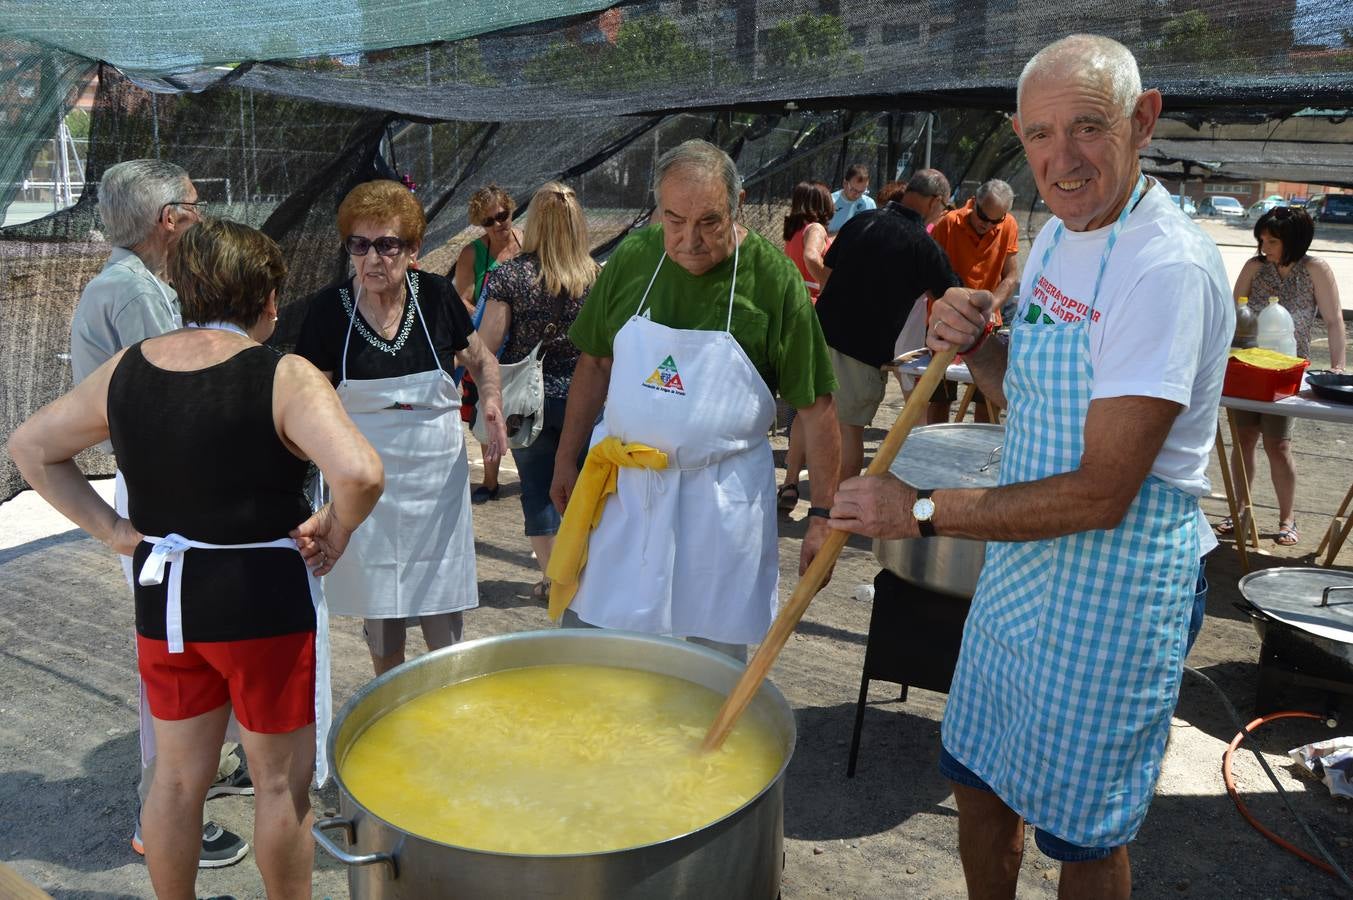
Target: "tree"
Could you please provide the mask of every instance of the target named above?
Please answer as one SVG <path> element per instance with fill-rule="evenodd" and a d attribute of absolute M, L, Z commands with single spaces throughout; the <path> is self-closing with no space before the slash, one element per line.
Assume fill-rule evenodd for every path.
<path fill-rule="evenodd" d="M 768 67 L 780 68 L 824 77 L 858 68 L 861 61 L 860 54 L 849 52 L 850 44 L 846 29 L 839 16 L 807 13 L 784 20 L 769 30 L 763 52 Z"/>

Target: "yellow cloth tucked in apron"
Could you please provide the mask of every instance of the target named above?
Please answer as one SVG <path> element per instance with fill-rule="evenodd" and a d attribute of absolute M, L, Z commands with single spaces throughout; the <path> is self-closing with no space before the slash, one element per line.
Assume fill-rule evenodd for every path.
<path fill-rule="evenodd" d="M 571 603 L 579 587 L 582 570 L 586 563 L 590 533 L 599 524 L 607 497 L 616 492 L 619 468 L 623 466 L 659 470 L 667 468 L 667 454 L 640 443 L 622 444 L 618 437 L 608 436 L 592 447 L 586 458 L 558 530 L 546 574 L 551 583 L 548 613 L 551 620 L 557 621 Z"/>

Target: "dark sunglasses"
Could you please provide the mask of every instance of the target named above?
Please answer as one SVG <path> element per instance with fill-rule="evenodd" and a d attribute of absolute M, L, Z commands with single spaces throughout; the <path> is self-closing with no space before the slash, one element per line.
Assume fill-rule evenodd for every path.
<path fill-rule="evenodd" d="M 980 220 L 990 225 L 998 225 L 1003 221 L 1004 215 L 997 218 L 990 218 L 985 215 L 981 208 L 979 203 L 974 202 L 973 207 L 973 211 Z"/>
<path fill-rule="evenodd" d="M 395 257 L 408 245 L 403 239 L 393 236 L 383 236 L 373 240 L 357 235 L 347 237 L 343 244 L 345 250 L 351 255 L 357 257 L 363 257 L 367 255 L 370 249 L 374 247 L 379 255 L 385 257 Z"/>
<path fill-rule="evenodd" d="M 507 221 L 511 216 L 511 212 L 507 210 L 502 210 L 494 216 L 487 217 L 480 223 L 483 228 L 490 228 L 497 224 L 501 224 Z"/>
<path fill-rule="evenodd" d="M 1285 220 L 1295 215 L 1294 208 L 1287 206 L 1276 206 L 1270 210 L 1269 214 L 1272 219 L 1279 220 Z"/>

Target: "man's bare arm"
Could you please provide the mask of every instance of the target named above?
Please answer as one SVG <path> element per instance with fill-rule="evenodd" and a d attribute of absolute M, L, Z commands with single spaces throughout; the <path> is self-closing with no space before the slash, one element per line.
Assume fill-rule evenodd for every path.
<path fill-rule="evenodd" d="M 582 352 L 571 381 L 563 426 L 555 459 L 554 475 L 549 495 L 561 514 L 566 507 L 578 475 L 577 458 L 587 445 L 594 424 L 604 405 L 608 391 L 612 357 L 597 357 Z"/>
<path fill-rule="evenodd" d="M 1148 474 L 1182 406 L 1171 401 L 1145 397 L 1122 397 L 1092 401 L 1085 424 L 1085 448 L 1078 469 L 1040 480 L 987 489 L 937 490 L 933 496 L 936 508 L 933 524 L 939 534 L 982 540 L 1019 541 L 1041 540 L 1084 531 L 1115 528 L 1122 520 Z M 911 511 L 915 489 L 890 475 L 846 480 L 838 489 L 831 527 L 883 538 L 906 538 L 920 536 Z"/>

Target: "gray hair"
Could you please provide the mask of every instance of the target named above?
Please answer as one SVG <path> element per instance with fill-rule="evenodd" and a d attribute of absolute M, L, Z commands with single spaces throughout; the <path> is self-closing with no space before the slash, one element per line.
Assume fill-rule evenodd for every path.
<path fill-rule="evenodd" d="M 131 247 L 146 239 L 158 220 L 164 205 L 184 200 L 185 183 L 190 179 L 185 169 L 172 163 L 150 159 L 138 159 L 117 163 L 106 170 L 99 184 L 98 207 L 107 240 L 114 246 Z"/>
<path fill-rule="evenodd" d="M 1100 35 L 1074 34 L 1049 44 L 1032 57 L 1022 71 L 1017 84 L 1017 111 L 1021 109 L 1026 80 L 1045 69 L 1049 74 L 1073 71 L 1092 73 L 1110 88 L 1111 96 L 1124 115 L 1131 115 L 1136 103 L 1143 91 L 1138 65 L 1130 50 L 1117 41 Z"/>
<path fill-rule="evenodd" d="M 690 139 L 664 153 L 657 161 L 652 188 L 654 195 L 660 202 L 659 191 L 664 178 L 671 172 L 687 170 L 722 182 L 728 193 L 728 210 L 731 215 L 736 213 L 742 188 L 742 181 L 732 158 L 720 148 L 704 140 Z"/>
<path fill-rule="evenodd" d="M 1005 181 L 998 179 L 990 179 L 979 186 L 975 193 L 975 200 L 979 204 L 989 198 L 993 200 L 1002 208 L 1008 211 L 1012 207 L 1015 195 L 1011 186 Z"/>
<path fill-rule="evenodd" d="M 938 197 L 947 200 L 952 193 L 950 184 L 947 178 L 941 171 L 931 168 L 916 171 L 906 185 L 906 191 L 928 197 Z"/>

